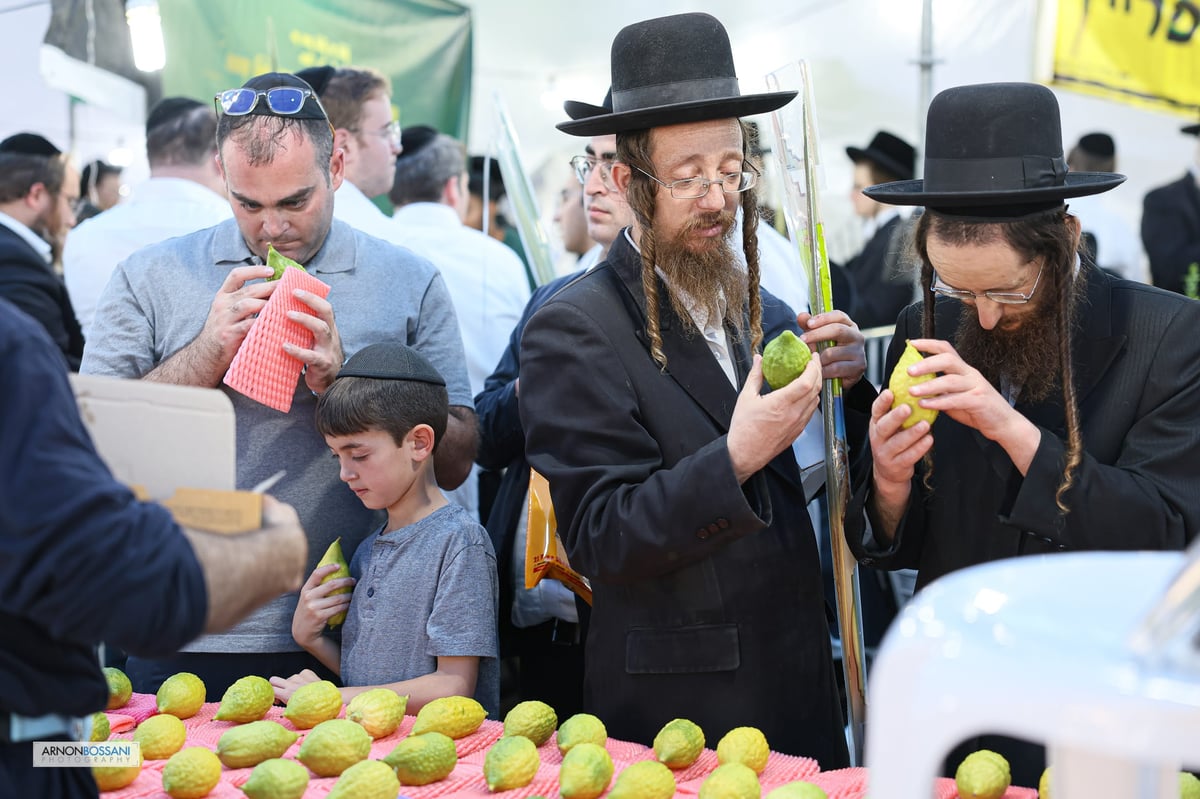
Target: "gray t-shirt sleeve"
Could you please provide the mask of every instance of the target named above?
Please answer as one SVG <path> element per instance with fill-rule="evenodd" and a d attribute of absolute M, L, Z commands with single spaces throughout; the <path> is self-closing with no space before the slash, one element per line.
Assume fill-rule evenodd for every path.
<path fill-rule="evenodd" d="M 432 657 L 469 656 L 498 657 L 498 648 L 496 630 L 498 588 L 495 556 L 490 547 L 482 540 L 465 545 L 444 562 L 432 608 L 426 627 L 429 643 L 428 655 Z"/>
<path fill-rule="evenodd" d="M 134 379 L 141 378 L 155 366 L 152 325 L 136 296 L 123 262 L 117 267 L 99 299 L 91 333 L 87 339 L 80 369 L 80 373 L 102 375 Z"/>

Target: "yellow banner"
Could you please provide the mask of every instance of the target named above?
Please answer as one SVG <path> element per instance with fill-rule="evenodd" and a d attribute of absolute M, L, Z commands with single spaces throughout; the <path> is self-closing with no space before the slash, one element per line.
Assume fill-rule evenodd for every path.
<path fill-rule="evenodd" d="M 1200 0 L 1058 0 L 1055 40 L 1053 81 L 1062 87 L 1159 111 L 1169 111 L 1195 118 L 1200 110 Z"/>

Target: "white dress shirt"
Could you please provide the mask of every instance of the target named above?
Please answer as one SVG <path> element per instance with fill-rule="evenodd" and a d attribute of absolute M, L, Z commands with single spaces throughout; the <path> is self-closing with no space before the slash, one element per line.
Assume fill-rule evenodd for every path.
<path fill-rule="evenodd" d="M 27 243 L 49 263 L 51 259 L 52 251 L 51 245 L 24 224 L 7 214 L 0 212 L 0 224 L 12 231 Z"/>
<path fill-rule="evenodd" d="M 465 351 L 468 376 L 474 395 L 482 391 L 486 379 L 495 369 L 530 296 L 524 265 L 513 250 L 487 235 L 464 225 L 454 208 L 438 203 L 420 202 L 398 208 L 388 231 L 393 241 L 428 259 L 440 270 L 454 304 Z M 467 481 L 447 496 L 478 515 L 477 465 Z"/>
<path fill-rule="evenodd" d="M 213 226 L 231 217 L 233 212 L 227 199 L 199 183 L 181 178 L 153 177 L 135 188 L 130 199 L 84 221 L 68 233 L 63 254 L 64 280 L 85 338 L 89 337 L 98 301 L 116 266 L 134 252 L 146 246 Z"/>
<path fill-rule="evenodd" d="M 367 234 L 395 243 L 403 245 L 396 237 L 393 221 L 356 186 L 346 179 L 335 193 L 334 208 L 334 217 Z"/>

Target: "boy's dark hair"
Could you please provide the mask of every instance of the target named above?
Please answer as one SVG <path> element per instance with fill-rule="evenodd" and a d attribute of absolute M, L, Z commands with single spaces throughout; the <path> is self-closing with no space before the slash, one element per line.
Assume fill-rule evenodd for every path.
<path fill-rule="evenodd" d="M 339 378 L 319 398 L 316 407 L 316 423 L 318 431 L 324 436 L 346 436 L 373 430 L 387 431 L 399 447 L 410 430 L 420 424 L 428 424 L 434 432 L 434 452 L 446 431 L 448 410 L 448 393 L 445 386 L 421 381 L 348 376 Z"/>

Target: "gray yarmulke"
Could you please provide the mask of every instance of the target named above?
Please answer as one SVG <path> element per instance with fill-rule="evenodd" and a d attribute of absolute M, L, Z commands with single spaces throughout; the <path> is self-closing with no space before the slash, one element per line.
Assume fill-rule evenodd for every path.
<path fill-rule="evenodd" d="M 438 371 L 420 354 L 408 346 L 395 342 L 379 342 L 365 347 L 350 358 L 338 373 L 338 378 L 347 377 L 364 377 L 378 379 L 405 380 L 423 382 L 443 386 L 447 384 Z"/>

